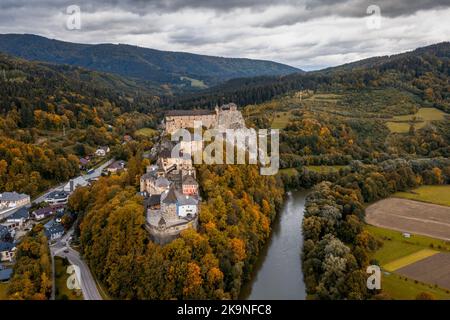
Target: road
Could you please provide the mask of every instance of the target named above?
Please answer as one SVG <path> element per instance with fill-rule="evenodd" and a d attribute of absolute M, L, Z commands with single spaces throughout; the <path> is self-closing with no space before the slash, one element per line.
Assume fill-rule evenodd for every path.
<path fill-rule="evenodd" d="M 99 292 L 95 281 L 86 263 L 83 261 L 78 252 L 67 245 L 67 241 L 71 236 L 74 230 L 70 230 L 67 234 L 60 239 L 54 244 L 50 246 L 52 257 L 52 261 L 56 255 L 57 257 L 67 258 L 70 263 L 79 267 L 81 275 L 80 283 L 83 294 L 84 300 L 102 300 L 102 297 Z M 55 291 L 53 287 L 52 296 L 54 300 L 54 293 Z"/>
<path fill-rule="evenodd" d="M 114 158 L 107 161 L 95 169 L 94 172 L 90 174 L 82 175 L 83 178 L 87 180 L 97 178 L 101 176 L 102 170 L 111 164 L 116 160 Z M 52 192 L 62 190 L 63 188 L 67 183 L 68 182 L 61 184 L 52 188 L 48 190 L 37 198 L 32 201 L 33 204 L 36 204 L 45 201 L 46 197 Z M 79 177 L 74 178 L 75 179 Z"/>

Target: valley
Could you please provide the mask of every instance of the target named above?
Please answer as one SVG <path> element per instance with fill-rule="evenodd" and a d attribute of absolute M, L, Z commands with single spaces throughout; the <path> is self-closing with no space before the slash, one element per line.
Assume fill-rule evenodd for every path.
<path fill-rule="evenodd" d="M 122 299 L 235 299 L 241 297 L 270 297 L 260 292 L 278 278 L 277 295 L 289 298 L 328 299 L 413 299 L 423 293 L 448 299 L 446 274 L 448 243 L 417 234 L 449 240 L 447 227 L 431 228 L 423 222 L 447 225 L 447 186 L 450 181 L 449 73 L 450 45 L 443 43 L 401 54 L 324 70 L 304 73 L 289 67 L 268 62 L 212 59 L 212 65 L 202 61 L 207 58 L 176 53 L 150 52 L 141 48 L 118 45 L 93 46 L 63 43 L 46 39 L 10 36 L 7 53 L 20 56 L 0 55 L 0 126 L 0 192 L 15 191 L 35 197 L 46 190 L 90 170 L 107 156 L 125 162 L 126 170 L 112 169 L 97 180 L 73 190 L 66 207 L 76 216 L 73 241 L 94 276 L 111 298 Z M 258 166 L 200 165 L 195 166 L 201 198 L 197 229 L 187 228 L 164 246 L 152 241 L 145 229 L 145 209 L 139 183 L 147 168 L 155 163 L 152 150 L 162 133 L 161 129 L 173 114 L 200 114 L 213 117 L 215 107 L 235 102 L 249 128 L 280 130 L 280 173 L 276 176 L 260 176 Z M 49 263 L 32 258 L 38 273 L 27 279 L 34 284 L 34 292 L 22 297 L 23 278 L 16 276 L 12 280 L 15 298 L 50 299 L 49 281 L 39 283 L 40 275 L 49 275 Z M 365 287 L 366 267 L 375 263 L 385 269 L 386 288 L 375 292 Z M 80 55 L 77 61 L 56 60 L 53 52 L 39 52 L 49 41 L 64 51 L 72 45 Z M 139 58 L 155 59 L 152 55 L 168 58 L 162 68 L 147 78 L 142 72 Z M 40 256 L 47 256 L 47 240 L 39 228 L 30 231 L 25 241 L 41 246 Z M 132 67 L 124 71 L 122 64 L 108 57 L 91 64 L 90 60 L 106 50 L 118 52 Z M 289 238 L 289 265 L 276 265 L 281 253 L 275 250 Z M 394 208 L 399 216 L 409 216 L 421 222 L 412 229 L 391 214 Z M 27 265 L 19 259 L 13 269 L 16 274 L 26 274 Z M 286 199 L 286 193 L 309 189 L 298 200 Z M 440 274 L 439 279 L 423 276 L 428 266 Z M 290 225 L 289 234 L 277 234 L 278 222 L 282 229 Z M 213 64 L 224 62 L 223 68 L 212 72 Z M 442 212 L 427 202 L 438 202 Z M 183 65 L 189 65 L 188 71 L 180 71 Z M 288 274 L 297 279 L 290 284 Z M 412 238 L 403 239 L 406 231 Z M 284 218 L 294 219 L 286 225 Z M 390 223 L 374 223 L 382 219 Z M 169 124 L 178 127 L 175 119 Z M 297 285 L 285 291 L 289 284 Z"/>

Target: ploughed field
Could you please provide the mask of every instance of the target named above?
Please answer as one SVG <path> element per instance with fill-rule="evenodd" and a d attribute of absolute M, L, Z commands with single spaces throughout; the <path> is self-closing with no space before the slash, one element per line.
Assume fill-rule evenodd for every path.
<path fill-rule="evenodd" d="M 450 241 L 450 207 L 398 198 L 389 198 L 377 202 L 369 206 L 366 210 L 366 222 L 372 225 L 391 229 L 414 234 L 419 234 Z"/>
<path fill-rule="evenodd" d="M 405 266 L 396 270 L 396 273 L 419 281 L 439 286 L 440 287 L 450 289 L 450 253 L 437 253 L 426 258 Z"/>

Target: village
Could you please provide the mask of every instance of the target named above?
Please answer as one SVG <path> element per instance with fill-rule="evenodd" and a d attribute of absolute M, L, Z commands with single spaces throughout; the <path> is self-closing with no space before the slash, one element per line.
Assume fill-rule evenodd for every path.
<path fill-rule="evenodd" d="M 69 211 L 66 207 L 69 198 L 76 188 L 90 185 L 93 181 L 97 180 L 99 176 L 114 174 L 126 169 L 126 163 L 120 160 L 108 159 L 108 155 L 110 151 L 109 147 L 99 147 L 92 156 L 80 159 L 80 170 L 85 171 L 86 175 L 81 175 L 72 179 L 63 185 L 59 186 L 48 191 L 47 193 L 32 201 L 29 195 L 13 191 L 0 193 L 0 282 L 6 282 L 11 278 L 15 261 L 15 256 L 18 245 L 23 237 L 37 224 L 42 224 L 44 229 L 45 234 L 50 244 L 55 243 L 57 240 L 62 238 L 76 218 L 75 214 Z M 96 169 L 90 166 L 91 162 L 101 164 Z"/>
<path fill-rule="evenodd" d="M 153 155 L 154 164 L 148 166 L 145 174 L 141 176 L 139 194 L 143 196 L 146 219 L 146 229 L 154 242 L 163 245 L 170 242 L 179 236 L 182 231 L 191 228 L 197 230 L 201 199 L 195 170 L 191 154 L 203 148 L 203 142 L 195 140 L 181 144 L 180 156 L 173 156 L 172 151 L 176 143 L 170 140 L 170 135 L 180 129 L 193 129 L 196 122 L 201 122 L 205 128 L 213 128 L 221 130 L 245 128 L 245 123 L 241 113 L 235 104 L 231 103 L 211 110 L 173 110 L 166 113 L 163 124 L 161 137 L 148 155 Z M 21 238 L 37 224 L 42 224 L 49 243 L 54 245 L 67 233 L 76 216 L 67 209 L 68 198 L 79 187 L 88 186 L 103 175 L 117 174 L 126 169 L 126 161 L 112 159 L 109 146 L 99 146 L 94 154 L 79 159 L 80 170 L 86 173 L 74 178 L 64 184 L 50 190 L 45 194 L 33 200 L 28 195 L 12 191 L 0 193 L 0 282 L 8 281 L 12 275 L 16 250 Z M 127 135 L 123 137 L 124 144 L 133 139 Z"/>

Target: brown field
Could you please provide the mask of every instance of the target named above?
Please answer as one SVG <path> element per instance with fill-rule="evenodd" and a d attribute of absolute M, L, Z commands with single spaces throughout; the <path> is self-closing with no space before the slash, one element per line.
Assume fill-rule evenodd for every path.
<path fill-rule="evenodd" d="M 432 256 L 411 264 L 397 270 L 396 269 L 396 273 L 419 281 L 439 286 L 443 288 L 450 289 L 450 254 L 446 253 L 439 253 Z"/>
<path fill-rule="evenodd" d="M 366 222 L 372 225 L 414 234 L 419 234 L 448 241 L 450 241 L 450 207 L 443 206 L 415 201 L 405 199 L 389 198 L 377 202 L 369 206 L 366 210 Z"/>

